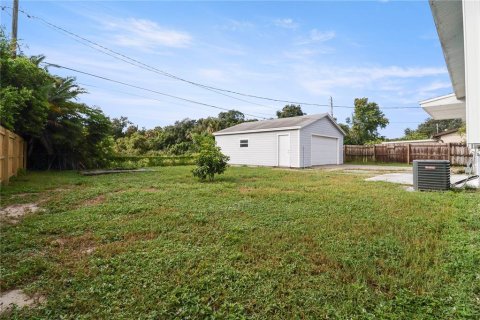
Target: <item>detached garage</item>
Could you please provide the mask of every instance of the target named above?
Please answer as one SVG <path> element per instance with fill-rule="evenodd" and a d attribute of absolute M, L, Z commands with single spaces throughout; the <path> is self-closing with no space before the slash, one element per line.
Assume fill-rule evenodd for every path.
<path fill-rule="evenodd" d="M 230 164 L 290 167 L 300 168 L 318 165 L 337 164 L 343 163 L 343 141 L 344 133 L 328 113 L 321 114 L 243 123 L 214 133 L 215 139 L 222 152 L 230 157 Z"/>

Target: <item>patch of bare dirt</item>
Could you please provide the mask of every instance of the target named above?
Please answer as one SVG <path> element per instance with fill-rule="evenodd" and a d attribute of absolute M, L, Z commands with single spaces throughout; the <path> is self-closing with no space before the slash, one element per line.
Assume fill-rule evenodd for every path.
<path fill-rule="evenodd" d="M 277 189 L 278 191 L 276 192 L 279 192 L 289 194 L 294 194 L 299 192 L 301 190 L 291 189 Z"/>
<path fill-rule="evenodd" d="M 84 202 L 84 205 L 95 205 L 103 203 L 106 199 L 105 195 L 100 195 L 94 198 L 90 199 L 89 199 Z"/>
<path fill-rule="evenodd" d="M 160 190 L 154 187 L 149 187 L 151 188 L 143 189 L 143 191 L 150 193 L 154 193 L 159 191 Z"/>
<path fill-rule="evenodd" d="M 238 191 L 242 194 L 246 194 L 251 193 L 255 191 L 255 189 L 250 187 L 240 186 L 242 187 L 239 187 Z"/>
<path fill-rule="evenodd" d="M 90 247 L 89 247 L 81 251 L 81 253 L 89 255 L 95 252 L 96 248 L 97 247 L 92 247 L 94 246 Z"/>
<path fill-rule="evenodd" d="M 15 194 L 10 197 L 14 198 L 21 198 L 34 195 L 36 195 L 39 193 L 33 192 L 31 193 L 25 193 Z"/>
<path fill-rule="evenodd" d="M 30 203 L 26 204 L 16 204 L 5 207 L 0 210 L 0 218 L 3 220 L 7 220 L 8 222 L 15 223 L 19 222 L 22 217 L 27 214 L 31 213 L 35 213 L 43 210 L 35 203 Z"/>
<path fill-rule="evenodd" d="M 65 250 L 79 253 L 83 254 L 85 253 L 90 254 L 96 249 L 95 244 L 96 244 L 96 240 L 91 232 L 88 232 L 80 236 L 77 236 L 61 238 L 56 239 L 50 242 L 51 246 L 60 250 Z"/>
<path fill-rule="evenodd" d="M 56 188 L 52 190 L 49 191 L 51 192 L 60 192 L 69 191 L 73 189 L 73 187 L 66 187 L 64 188 Z"/>
<path fill-rule="evenodd" d="M 23 292 L 23 291 L 18 289 L 14 289 L 3 293 L 0 296 L 0 314 L 12 309 L 15 305 L 20 308 L 38 305 L 44 301 L 44 297 L 38 296 L 30 297 Z"/>

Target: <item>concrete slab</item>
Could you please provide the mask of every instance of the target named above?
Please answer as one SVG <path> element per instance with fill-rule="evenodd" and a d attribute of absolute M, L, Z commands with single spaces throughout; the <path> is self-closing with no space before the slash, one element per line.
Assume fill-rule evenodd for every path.
<path fill-rule="evenodd" d="M 395 183 L 407 185 L 413 185 L 413 174 L 411 173 L 388 173 L 390 174 L 385 174 L 365 179 L 367 181 L 381 181 Z"/>
<path fill-rule="evenodd" d="M 476 178 L 476 179 L 469 181 L 466 184 L 467 187 L 474 188 L 480 188 L 480 178 Z M 459 174 L 457 175 L 451 175 L 451 183 L 455 183 L 456 182 L 467 178 L 469 176 L 464 174 Z M 463 183 L 460 185 L 455 187 L 460 188 L 464 187 Z"/>
<path fill-rule="evenodd" d="M 407 185 L 413 185 L 413 173 L 388 173 L 390 174 L 385 174 L 365 179 L 367 181 L 380 181 L 400 184 Z M 451 184 L 467 178 L 468 176 L 464 174 L 452 174 L 450 178 Z M 474 180 L 467 182 L 467 186 L 474 188 L 479 188 L 480 184 L 480 179 L 478 178 Z M 459 185 L 461 186 L 456 186 L 459 188 L 463 187 L 463 185 Z"/>
<path fill-rule="evenodd" d="M 401 166 L 379 165 L 363 165 L 343 164 L 338 165 L 330 165 L 314 166 L 310 168 L 317 169 L 333 171 L 340 170 L 360 170 L 381 171 L 399 171 L 406 172 L 404 171 L 411 172 L 412 170 L 412 166 Z"/>

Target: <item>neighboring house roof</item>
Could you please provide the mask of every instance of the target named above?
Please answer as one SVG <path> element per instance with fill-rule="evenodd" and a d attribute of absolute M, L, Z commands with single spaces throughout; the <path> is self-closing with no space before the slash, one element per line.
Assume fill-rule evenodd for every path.
<path fill-rule="evenodd" d="M 380 143 L 385 145 L 392 144 L 420 144 L 424 143 L 428 144 L 429 143 L 433 143 L 437 142 L 436 140 L 432 139 L 423 139 L 421 140 L 404 140 L 390 141 L 382 142 Z"/>
<path fill-rule="evenodd" d="M 284 118 L 260 121 L 249 122 L 245 122 L 213 133 L 215 135 L 224 135 L 242 133 L 264 132 L 273 131 L 283 130 L 300 129 L 305 127 L 319 120 L 324 118 L 328 118 L 341 133 L 345 135 L 343 131 L 334 120 L 327 112 L 322 114 L 318 114 Z"/>
<path fill-rule="evenodd" d="M 445 135 L 446 135 L 458 132 L 458 128 L 456 129 L 452 129 L 437 133 L 437 134 L 432 135 L 432 138 L 439 138 Z"/>

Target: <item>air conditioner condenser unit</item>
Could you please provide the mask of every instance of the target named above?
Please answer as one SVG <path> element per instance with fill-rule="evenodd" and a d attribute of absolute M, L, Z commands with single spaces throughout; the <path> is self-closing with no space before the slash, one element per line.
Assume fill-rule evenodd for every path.
<path fill-rule="evenodd" d="M 413 185 L 415 190 L 423 191 L 436 190 L 450 190 L 450 162 L 447 160 L 413 160 Z"/>

